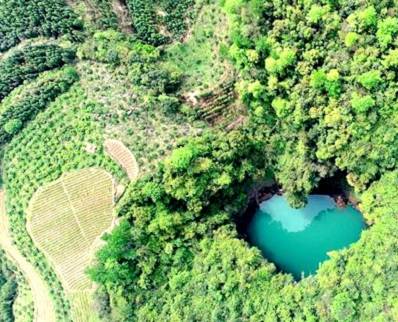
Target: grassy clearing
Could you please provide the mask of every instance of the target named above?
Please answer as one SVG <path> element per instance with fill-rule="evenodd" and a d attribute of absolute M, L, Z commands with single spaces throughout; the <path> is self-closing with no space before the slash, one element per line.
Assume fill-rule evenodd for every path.
<path fill-rule="evenodd" d="M 93 243 L 105 230 L 111 226 L 113 218 L 112 214 L 114 189 L 112 177 L 106 171 L 95 169 L 86 169 L 63 175 L 60 179 L 41 188 L 37 191 L 31 200 L 27 222 L 27 226 L 35 244 L 48 258 L 55 268 L 67 291 L 89 290 L 92 286 L 84 271 L 89 265 L 92 256 L 91 251 Z"/>
<path fill-rule="evenodd" d="M 139 174 L 139 167 L 137 162 L 134 156 L 128 148 L 119 140 L 106 139 L 104 145 L 107 152 L 115 161 L 119 163 L 126 172 L 130 180 L 132 181 L 137 179 Z"/>
<path fill-rule="evenodd" d="M 18 283 L 18 295 L 16 299 L 14 304 L 13 309 L 15 320 L 15 322 L 28 322 L 33 321 L 34 309 L 34 302 L 33 295 L 28 283 L 27 282 L 23 283 Z"/>
<path fill-rule="evenodd" d="M 98 322 L 102 320 L 98 316 L 94 306 L 95 304 L 93 298 L 94 293 L 92 290 L 82 291 L 68 293 L 71 300 L 72 306 L 72 318 L 74 322 Z"/>
<path fill-rule="evenodd" d="M 191 122 L 181 114 L 176 114 L 171 117 L 166 115 L 159 107 L 148 108 L 147 98 L 144 93 L 135 90 L 124 67 L 115 68 L 102 64 L 91 62 L 79 62 L 77 68 L 81 77 L 81 83 L 87 96 L 93 101 L 98 102 L 97 109 L 93 111 L 96 119 L 105 129 L 105 138 L 121 140 L 137 159 L 141 173 L 146 174 L 155 169 L 158 162 L 175 147 L 179 138 L 198 134 L 204 125 L 200 122 Z"/>
<path fill-rule="evenodd" d="M 221 80 L 225 74 L 230 73 L 232 67 L 227 60 L 222 57 L 221 52 L 222 44 L 228 40 L 228 20 L 224 13 L 215 0 L 211 0 L 208 4 L 198 4 L 201 8 L 195 22 L 186 36 L 185 41 L 169 46 L 166 50 L 166 66 L 179 69 L 184 73 L 185 77 L 182 91 L 190 91 L 194 90 L 198 92 L 211 88 Z"/>

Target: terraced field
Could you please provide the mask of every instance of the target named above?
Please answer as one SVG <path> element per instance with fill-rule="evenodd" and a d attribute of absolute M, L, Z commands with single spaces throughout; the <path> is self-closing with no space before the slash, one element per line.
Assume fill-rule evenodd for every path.
<path fill-rule="evenodd" d="M 61 279 L 66 290 L 71 291 L 87 290 L 91 288 L 91 284 L 84 271 L 89 265 L 91 257 L 90 249 L 95 241 L 112 223 L 113 193 L 113 183 L 112 178 L 106 171 L 95 169 L 86 169 L 63 175 L 60 179 L 38 190 L 31 200 L 28 217 L 27 227 L 35 243 L 41 251 L 45 253 L 54 266 Z"/>
<path fill-rule="evenodd" d="M 35 244 L 46 256 L 52 264 L 64 287 L 72 307 L 72 316 L 74 321 L 97 321 L 97 316 L 93 314 L 92 301 L 93 285 L 85 273 L 92 259 L 99 238 L 112 224 L 113 218 L 112 214 L 114 202 L 114 183 L 111 175 L 103 170 L 91 168 L 64 174 L 61 178 L 39 189 L 32 198 L 28 212 L 27 228 Z"/>
<path fill-rule="evenodd" d="M 104 144 L 107 152 L 115 161 L 119 163 L 126 172 L 128 176 L 131 181 L 137 179 L 139 172 L 139 167 L 137 162 L 134 156 L 128 148 L 119 140 L 107 139 Z"/>

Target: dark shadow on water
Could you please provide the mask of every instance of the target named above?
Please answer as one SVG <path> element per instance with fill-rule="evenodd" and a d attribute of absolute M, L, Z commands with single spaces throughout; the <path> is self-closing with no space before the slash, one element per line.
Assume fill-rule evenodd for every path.
<path fill-rule="evenodd" d="M 253 246 L 258 247 L 252 243 L 248 235 L 248 228 L 261 203 L 270 199 L 275 194 L 281 195 L 281 190 L 276 182 L 252 191 L 249 195 L 247 204 L 245 208 L 235 216 L 234 220 L 236 225 L 239 236 Z M 317 195 L 326 195 L 332 197 L 336 202 L 338 208 L 343 208 L 350 203 L 351 200 L 349 196 L 349 187 L 346 181 L 346 173 L 338 170 L 333 177 L 321 179 L 317 187 L 310 193 Z M 291 274 L 295 281 L 302 280 L 303 276 L 298 277 L 284 270 L 275 263 L 271 261 L 275 266 L 277 273 L 284 273 Z M 307 274 L 303 277 L 308 277 L 317 273 Z M 313 218 L 318 221 L 322 219 L 317 217 Z M 263 252 L 263 257 L 267 258 L 264 253 Z M 355 203 L 353 205 L 355 208 Z"/>

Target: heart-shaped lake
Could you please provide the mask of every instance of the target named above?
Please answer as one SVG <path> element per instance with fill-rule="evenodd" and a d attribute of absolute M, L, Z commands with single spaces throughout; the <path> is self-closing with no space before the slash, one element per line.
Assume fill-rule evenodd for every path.
<path fill-rule="evenodd" d="M 328 259 L 328 251 L 341 249 L 358 240 L 362 231 L 366 226 L 361 213 L 350 205 L 344 208 L 338 208 L 331 197 L 323 195 L 309 195 L 306 207 L 299 209 L 292 208 L 283 196 L 274 195 L 272 198 L 262 203 L 249 224 L 247 234 L 251 243 L 261 249 L 264 256 L 281 270 L 290 273 L 298 280 L 303 276 L 307 276 L 316 272 L 320 263 Z"/>

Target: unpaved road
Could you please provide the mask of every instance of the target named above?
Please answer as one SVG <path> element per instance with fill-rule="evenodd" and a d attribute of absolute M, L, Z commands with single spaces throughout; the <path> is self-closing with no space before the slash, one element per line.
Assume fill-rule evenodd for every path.
<path fill-rule="evenodd" d="M 35 313 L 34 322 L 56 322 L 56 316 L 54 306 L 47 285 L 40 275 L 36 270 L 33 265 L 28 262 L 22 255 L 16 246 L 12 244 L 12 239 L 9 228 L 9 224 L 5 209 L 5 195 L 4 191 L 0 190 L 0 246 L 2 247 L 9 257 L 21 271 L 25 277 L 31 289 L 35 307 Z"/>

